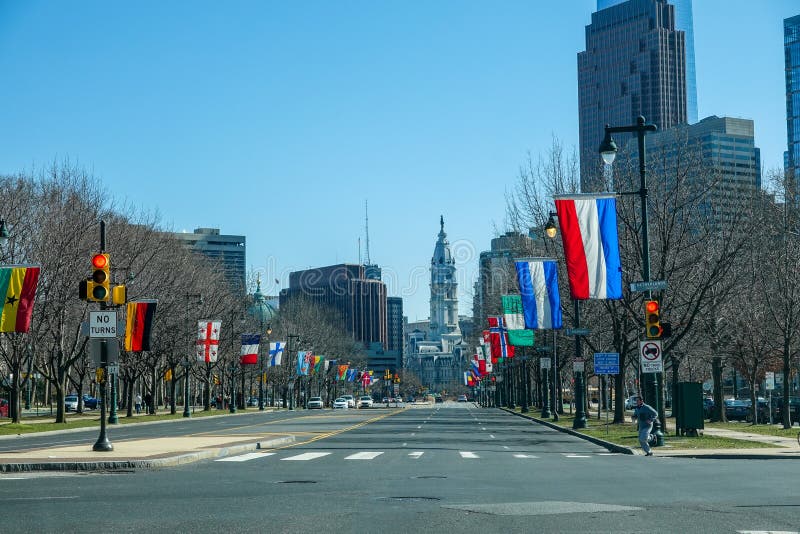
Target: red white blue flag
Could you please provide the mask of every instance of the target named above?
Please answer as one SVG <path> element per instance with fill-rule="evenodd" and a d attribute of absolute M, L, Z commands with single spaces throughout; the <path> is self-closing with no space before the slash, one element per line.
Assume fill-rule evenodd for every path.
<path fill-rule="evenodd" d="M 562 318 L 558 285 L 558 279 L 557 264 L 555 260 L 543 259 L 524 259 L 516 262 L 516 268 L 524 319 L 524 327 L 530 329 L 557 329 L 562 328 Z"/>
<path fill-rule="evenodd" d="M 242 334 L 242 342 L 240 360 L 241 365 L 256 365 L 258 362 L 258 354 L 260 338 L 260 334 Z"/>
<path fill-rule="evenodd" d="M 555 202 L 564 249 L 571 295 L 574 300 L 599 299 L 622 299 L 622 279 L 617 227 L 616 206 L 616 198 L 612 195 L 557 196 Z"/>

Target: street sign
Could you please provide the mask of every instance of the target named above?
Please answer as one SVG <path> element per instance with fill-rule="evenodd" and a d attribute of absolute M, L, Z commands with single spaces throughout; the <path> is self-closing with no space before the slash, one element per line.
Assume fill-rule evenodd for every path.
<path fill-rule="evenodd" d="M 641 367 L 640 371 L 643 373 L 663 372 L 662 347 L 661 341 L 655 340 L 651 340 L 647 341 L 640 341 L 639 343 Z"/>
<path fill-rule="evenodd" d="M 632 282 L 630 285 L 630 290 L 633 292 L 643 292 L 650 291 L 665 290 L 667 286 L 667 282 L 663 280 L 657 281 L 649 281 L 645 282 L 643 281 Z"/>
<path fill-rule="evenodd" d="M 551 367 L 551 360 L 548 356 L 547 358 L 542 357 L 544 358 L 540 358 L 540 367 L 543 369 L 550 369 Z"/>
<path fill-rule="evenodd" d="M 603 374 L 610 375 L 614 375 L 619 374 L 619 353 L 594 353 L 594 373 L 597 375 Z"/>
<path fill-rule="evenodd" d="M 89 311 L 89 338 L 115 338 L 117 335 L 117 316 L 116 311 Z"/>
<path fill-rule="evenodd" d="M 575 359 L 573 362 L 573 371 L 577 373 L 580 372 L 584 372 L 585 367 L 584 360 L 582 359 Z"/>
<path fill-rule="evenodd" d="M 119 343 L 115 340 L 110 340 L 95 338 L 90 339 L 90 353 L 93 363 L 96 368 L 105 367 L 110 364 L 114 364 L 118 363 L 119 357 Z"/>
<path fill-rule="evenodd" d="M 571 336 L 585 336 L 590 334 L 592 330 L 585 328 L 577 328 L 573 329 L 566 329 L 566 335 Z"/>
<path fill-rule="evenodd" d="M 775 388 L 775 373 L 773 372 L 766 372 L 766 389 L 769 390 L 774 390 Z"/>

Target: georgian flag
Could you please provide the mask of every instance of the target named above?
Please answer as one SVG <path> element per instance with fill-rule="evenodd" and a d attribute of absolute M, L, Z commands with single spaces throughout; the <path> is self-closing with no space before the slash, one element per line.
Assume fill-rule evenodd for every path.
<path fill-rule="evenodd" d="M 196 351 L 197 361 L 201 362 L 210 363 L 216 362 L 218 357 L 219 340 L 221 324 L 221 321 L 198 321 L 198 330 L 196 346 Z"/>
<path fill-rule="evenodd" d="M 607 195 L 596 195 L 563 196 L 555 198 L 555 204 L 562 236 L 571 295 L 574 300 L 599 299 L 622 299 L 622 274 L 618 238 L 616 208 L 616 197 Z"/>
<path fill-rule="evenodd" d="M 241 365 L 256 365 L 258 362 L 258 354 L 260 339 L 260 334 L 242 334 L 242 342 L 240 360 Z"/>

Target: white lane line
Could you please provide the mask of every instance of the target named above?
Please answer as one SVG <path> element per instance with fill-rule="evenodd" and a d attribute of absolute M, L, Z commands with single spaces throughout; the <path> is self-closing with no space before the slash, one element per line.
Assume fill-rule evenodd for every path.
<path fill-rule="evenodd" d="M 414 436 L 415 436 L 416 433 L 411 433 L 412 438 Z"/>
<path fill-rule="evenodd" d="M 294 456 L 280 459 L 283 461 L 307 461 L 326 456 L 332 454 L 329 452 L 308 452 L 310 453 L 305 453 Z"/>
<path fill-rule="evenodd" d="M 486 431 L 486 428 L 484 427 L 481 428 L 482 431 Z"/>
<path fill-rule="evenodd" d="M 360 452 L 352 454 L 346 457 L 345 456 L 345 460 L 371 460 L 383 454 L 383 452 L 367 451 L 363 451 L 365 452 Z"/>
<path fill-rule="evenodd" d="M 495 439 L 495 436 L 491 434 L 490 433 L 490 438 Z"/>
<path fill-rule="evenodd" d="M 509 449 L 509 447 L 507 446 L 503 446 L 504 449 Z"/>
<path fill-rule="evenodd" d="M 479 456 L 472 452 L 464 451 L 460 451 L 459 454 L 460 454 L 462 458 L 474 459 L 478 459 L 480 457 Z"/>
<path fill-rule="evenodd" d="M 564 454 L 565 457 L 572 458 L 589 458 L 592 456 L 588 455 L 568 454 Z"/>
<path fill-rule="evenodd" d="M 418 459 L 425 453 L 421 451 L 416 451 L 408 454 L 408 456 L 414 459 Z"/>
<path fill-rule="evenodd" d="M 743 534 L 798 534 L 798 531 L 782 531 L 750 530 L 740 530 L 736 533 Z"/>
<path fill-rule="evenodd" d="M 264 453 L 260 452 L 255 452 L 251 453 L 243 454 L 238 456 L 228 457 L 220 459 L 214 460 L 217 462 L 242 462 L 247 461 L 258 458 L 262 458 L 276 454 L 273 452 Z"/>
<path fill-rule="evenodd" d="M 534 455 L 528 454 L 514 454 L 513 456 L 516 458 L 539 458 L 539 457 Z"/>
<path fill-rule="evenodd" d="M 421 425 L 419 425 L 418 424 L 417 429 L 421 429 Z"/>
<path fill-rule="evenodd" d="M 598 456 L 614 456 L 618 455 L 618 453 L 597 453 Z"/>
<path fill-rule="evenodd" d="M 407 445 L 407 442 L 405 442 L 401 445 L 404 447 L 408 446 Z"/>

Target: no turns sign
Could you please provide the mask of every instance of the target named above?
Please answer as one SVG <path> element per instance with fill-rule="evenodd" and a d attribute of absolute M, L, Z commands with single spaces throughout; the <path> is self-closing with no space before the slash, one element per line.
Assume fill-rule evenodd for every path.
<path fill-rule="evenodd" d="M 661 341 L 648 340 L 639 342 L 641 368 L 641 372 L 644 373 L 663 372 L 662 347 Z"/>

